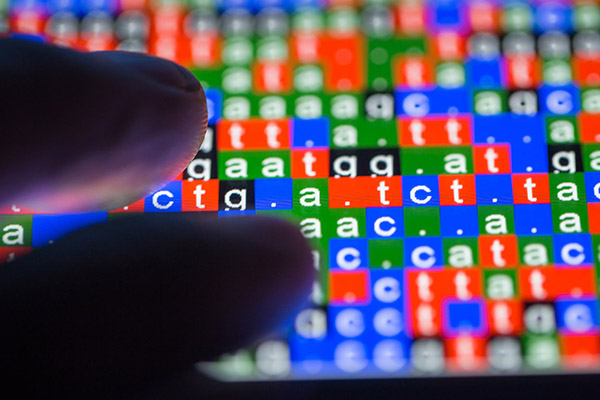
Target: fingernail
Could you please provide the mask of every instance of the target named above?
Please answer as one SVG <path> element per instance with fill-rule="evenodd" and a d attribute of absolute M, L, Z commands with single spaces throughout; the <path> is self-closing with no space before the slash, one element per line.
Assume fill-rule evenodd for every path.
<path fill-rule="evenodd" d="M 201 85 L 193 74 L 185 68 L 173 62 L 158 57 L 137 53 L 121 51 L 104 51 L 89 53 L 89 57 L 95 57 L 119 64 L 124 67 L 133 69 L 146 77 L 165 85 L 178 88 L 188 92 L 197 92 L 201 90 Z"/>

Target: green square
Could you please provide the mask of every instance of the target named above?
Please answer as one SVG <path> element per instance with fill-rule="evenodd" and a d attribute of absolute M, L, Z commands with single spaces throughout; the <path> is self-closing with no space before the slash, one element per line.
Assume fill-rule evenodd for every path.
<path fill-rule="evenodd" d="M 201 84 L 204 89 L 211 87 L 220 87 L 221 83 L 222 72 L 222 68 L 218 67 L 219 68 L 204 68 L 200 69 L 198 68 L 194 68 L 190 69 L 190 70 L 198 80 Z"/>
<path fill-rule="evenodd" d="M 218 157 L 219 169 L 219 180 L 244 180 L 262 178 L 288 178 L 291 176 L 290 171 L 290 156 L 289 151 L 283 150 L 272 150 L 268 151 L 246 151 L 242 152 L 232 151 L 228 151 L 220 152 Z"/>
<path fill-rule="evenodd" d="M 405 236 L 440 236 L 440 220 L 439 207 L 403 207 L 404 215 L 404 220 Z"/>
<path fill-rule="evenodd" d="M 297 117 L 307 119 L 323 117 L 325 102 L 323 93 L 306 94 L 298 93 L 292 96 L 293 105 L 292 103 L 293 115 Z"/>
<path fill-rule="evenodd" d="M 477 266 L 479 262 L 478 257 L 478 242 L 477 238 L 471 238 L 465 237 L 463 238 L 443 238 L 444 256 L 445 254 L 446 265 L 456 268 L 467 268 Z"/>
<path fill-rule="evenodd" d="M 360 28 L 360 19 L 357 11 L 352 8 L 341 7 L 343 8 L 334 8 L 327 12 L 326 17 L 327 19 L 326 24 L 330 31 L 347 33 L 348 32 L 352 32 Z"/>
<path fill-rule="evenodd" d="M 296 67 L 294 70 L 294 90 L 300 93 L 310 93 L 321 92 L 323 89 L 323 72 L 322 67 L 315 65 L 309 65 L 305 64 Z"/>
<path fill-rule="evenodd" d="M 405 147 L 400 149 L 401 170 L 403 175 L 431 175 L 454 174 L 473 174 L 473 168 L 472 148 L 468 146 L 435 147 Z"/>
<path fill-rule="evenodd" d="M 398 148 L 397 124 L 395 120 L 375 120 L 359 119 L 357 124 L 358 132 L 358 147 L 363 148 Z"/>
<path fill-rule="evenodd" d="M 600 88 L 587 88 L 581 90 L 581 105 L 582 111 L 592 113 L 600 113 Z"/>
<path fill-rule="evenodd" d="M 555 335 L 539 335 L 527 334 L 522 338 L 523 342 L 524 358 L 525 364 L 529 369 L 536 370 L 557 370 L 560 366 L 560 351 Z"/>
<path fill-rule="evenodd" d="M 240 96 L 224 95 L 222 115 L 223 119 L 234 120 L 238 120 L 247 119 L 251 117 L 251 115 L 255 115 L 256 111 L 252 107 L 252 103 L 249 96 Z"/>
<path fill-rule="evenodd" d="M 265 36 L 256 40 L 256 53 L 255 57 L 257 61 L 265 61 L 284 62 L 289 59 L 289 48 L 286 39 L 282 36 L 273 35 L 269 36 Z"/>
<path fill-rule="evenodd" d="M 498 206 L 478 206 L 478 217 L 480 234 L 485 235 L 493 235 L 514 234 L 514 211 L 512 205 L 500 205 Z"/>
<path fill-rule="evenodd" d="M 268 96 L 263 96 L 249 95 L 252 113 L 250 114 L 253 116 L 259 117 L 263 119 L 283 119 L 291 114 L 290 100 L 289 96 L 272 95 Z"/>
<path fill-rule="evenodd" d="M 543 68 L 542 72 L 544 83 L 551 85 L 562 85 L 569 84 L 572 80 L 572 68 L 569 60 L 555 59 L 550 60 L 545 60 L 543 64 Z"/>
<path fill-rule="evenodd" d="M 0 215 L 0 235 L 1 233 L 0 247 L 31 247 L 32 225 L 32 215 Z"/>
<path fill-rule="evenodd" d="M 402 239 L 386 239 L 382 240 L 368 240 L 369 264 L 371 267 L 382 268 L 386 269 L 396 267 L 402 267 L 404 262 L 403 259 L 403 243 Z"/>
<path fill-rule="evenodd" d="M 221 55 L 223 62 L 226 66 L 248 66 L 254 57 L 254 45 L 251 39 L 244 37 L 236 36 L 227 38 L 222 42 Z"/>
<path fill-rule="evenodd" d="M 587 208 L 587 204 L 575 203 L 568 204 L 564 203 L 562 204 L 553 204 L 552 208 L 553 228 L 555 233 L 576 233 L 589 232 Z"/>
<path fill-rule="evenodd" d="M 363 119 L 351 120 L 346 120 L 330 119 L 330 148 L 334 149 L 338 149 L 359 148 L 359 125 Z"/>
<path fill-rule="evenodd" d="M 327 95 L 326 98 L 327 108 L 324 110 L 326 115 L 332 118 L 343 120 L 356 119 L 363 116 L 363 102 L 361 94 L 353 93 L 344 93 L 342 94 Z"/>
<path fill-rule="evenodd" d="M 518 240 L 519 258 L 520 264 L 527 266 L 539 266 L 548 265 L 553 263 L 553 241 L 551 236 L 520 236 L 516 239 Z"/>
<path fill-rule="evenodd" d="M 325 224 L 324 231 L 328 238 L 345 238 L 366 237 L 366 213 L 364 208 L 349 208 L 347 209 L 329 209 Z"/>
<path fill-rule="evenodd" d="M 600 236 L 599 234 L 590 235 L 592 236 L 592 243 L 593 247 L 592 252 L 595 264 L 598 267 L 600 267 Z"/>
<path fill-rule="evenodd" d="M 321 179 L 293 179 L 293 209 L 302 209 L 309 212 L 313 212 L 328 209 L 328 179 L 325 178 Z"/>
<path fill-rule="evenodd" d="M 298 31 L 310 32 L 319 31 L 324 27 L 324 14 L 317 9 L 311 8 L 302 8 L 291 14 L 292 22 L 292 26 L 293 30 Z"/>
<path fill-rule="evenodd" d="M 367 83 L 368 87 L 377 90 L 384 90 L 393 87 L 393 80 L 391 66 L 391 59 L 395 50 L 388 45 L 393 42 L 393 39 L 368 39 L 367 60 Z"/>
<path fill-rule="evenodd" d="M 230 67 L 223 70 L 220 86 L 225 93 L 235 95 L 246 94 L 250 94 L 252 90 L 252 75 L 250 69 L 245 67 Z"/>
<path fill-rule="evenodd" d="M 584 171 L 591 172 L 600 171 L 600 144 L 581 144 Z"/>
<path fill-rule="evenodd" d="M 516 280 L 516 269 L 486 269 L 483 270 L 484 280 L 485 294 L 488 299 L 495 300 L 506 300 L 515 298 L 518 294 Z"/>
<path fill-rule="evenodd" d="M 591 3 L 576 5 L 574 16 L 575 28 L 577 31 L 586 30 L 596 30 L 600 28 L 600 8 L 595 4 Z"/>
<path fill-rule="evenodd" d="M 565 116 L 559 117 L 551 116 L 546 118 L 545 122 L 547 142 L 551 144 L 567 144 L 578 143 L 579 138 L 576 117 L 572 116 Z"/>
<path fill-rule="evenodd" d="M 487 116 L 500 114 L 508 111 L 507 96 L 506 92 L 502 90 L 495 90 L 488 89 L 484 90 L 475 90 L 473 96 L 474 112 L 477 114 Z"/>
<path fill-rule="evenodd" d="M 502 24 L 504 31 L 530 31 L 533 24 L 533 17 L 531 8 L 525 4 L 516 3 L 506 6 L 502 15 Z"/>
<path fill-rule="evenodd" d="M 585 182 L 584 173 L 573 173 L 571 174 L 559 173 L 557 174 L 549 174 L 550 199 L 552 206 L 559 205 L 586 204 Z"/>
<path fill-rule="evenodd" d="M 436 81 L 439 86 L 443 88 L 456 88 L 464 86 L 466 81 L 465 74 L 465 70 L 463 64 L 456 62 L 441 62 L 436 67 Z"/>

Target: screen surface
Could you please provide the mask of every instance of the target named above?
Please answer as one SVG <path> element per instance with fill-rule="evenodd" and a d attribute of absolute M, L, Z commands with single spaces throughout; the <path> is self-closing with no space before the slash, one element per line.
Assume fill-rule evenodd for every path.
<path fill-rule="evenodd" d="M 195 158 L 175 180 L 153 194 L 119 210 L 77 215 L 40 215 L 15 204 L 1 213 L 0 259 L 8 261 L 80 227 L 118 217 L 122 213 L 161 212 L 199 212 L 219 215 L 273 215 L 294 221 L 313 245 L 314 266 L 319 273 L 308 306 L 291 320 L 291 326 L 254 347 L 224 357 L 218 365 L 204 366 L 225 379 L 294 379 L 496 373 L 589 372 L 600 368 L 598 273 L 600 245 L 600 6 L 595 2 L 513 1 L 263 0 L 157 0 L 41 1 L 17 0 L 8 5 L 0 2 L 1 28 L 58 44 L 88 50 L 117 49 L 148 52 L 190 67 L 206 89 L 210 128 Z"/>

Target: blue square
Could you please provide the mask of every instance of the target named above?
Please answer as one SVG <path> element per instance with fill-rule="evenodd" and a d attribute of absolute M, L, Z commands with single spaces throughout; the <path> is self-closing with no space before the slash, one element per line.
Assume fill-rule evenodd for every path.
<path fill-rule="evenodd" d="M 467 301 L 453 300 L 448 300 L 443 303 L 443 310 L 442 319 L 443 323 L 442 330 L 443 335 L 449 337 L 454 337 L 463 335 L 476 336 L 484 336 L 487 332 L 487 324 L 485 319 L 484 304 L 482 300 L 471 300 Z"/>
<path fill-rule="evenodd" d="M 65 235 L 73 231 L 86 226 L 106 221 L 107 219 L 107 212 L 94 212 L 96 213 L 49 215 L 33 215 L 32 224 L 32 247 L 39 247 L 47 245 L 59 239 Z"/>
<path fill-rule="evenodd" d="M 379 208 L 366 208 L 366 222 L 367 238 L 374 238 L 378 239 L 385 238 L 402 238 L 404 233 L 403 210 L 401 207 L 381 207 Z"/>
<path fill-rule="evenodd" d="M 600 202 L 600 172 L 584 172 L 585 179 L 586 193 L 587 202 L 591 203 L 595 203 Z"/>
<path fill-rule="evenodd" d="M 479 235 L 478 216 L 477 206 L 442 206 L 440 209 L 440 215 L 441 233 L 442 237 L 475 237 Z"/>
<path fill-rule="evenodd" d="M 465 29 L 465 16 L 461 11 L 463 10 L 456 1 L 437 1 L 429 3 L 427 26 L 434 31 L 444 30 L 461 31 Z"/>
<path fill-rule="evenodd" d="M 214 88 L 206 88 L 205 91 L 207 107 L 208 124 L 214 124 L 220 119 L 222 115 L 223 99 L 223 95 L 220 89 Z"/>
<path fill-rule="evenodd" d="M 410 207 L 417 206 L 424 207 L 439 206 L 440 202 L 439 195 L 439 177 L 435 175 L 409 176 L 402 176 L 403 205 L 406 207 Z"/>
<path fill-rule="evenodd" d="M 563 333 L 583 334 L 590 333 L 597 333 L 599 324 L 598 319 L 598 299 L 594 298 L 574 298 L 572 299 L 557 299 L 555 302 L 557 325 L 558 329 Z"/>
<path fill-rule="evenodd" d="M 444 265 L 443 248 L 442 239 L 439 237 L 408 237 L 404 239 L 405 255 L 404 253 L 406 267 L 416 267 L 420 269 L 428 269 L 436 267 L 440 267 Z"/>
<path fill-rule="evenodd" d="M 224 217 L 239 216 L 248 216 L 255 215 L 255 210 L 227 210 L 225 211 L 218 211 L 218 217 L 220 218 Z"/>
<path fill-rule="evenodd" d="M 354 270 L 363 267 L 368 267 L 369 260 L 368 249 L 368 240 L 365 238 L 354 238 L 348 239 L 334 238 L 329 240 L 329 268 L 331 269 Z"/>
<path fill-rule="evenodd" d="M 592 246 L 591 239 L 591 235 L 587 233 L 582 233 L 580 234 L 557 234 L 553 236 L 554 258 L 554 263 L 558 265 L 568 266 L 591 265 L 593 264 Z"/>
<path fill-rule="evenodd" d="M 364 336 L 366 332 L 370 330 L 370 323 L 366 314 L 367 309 L 363 306 L 354 307 L 329 305 L 327 310 L 328 318 L 327 326 L 333 337 L 352 338 L 360 338 Z"/>
<path fill-rule="evenodd" d="M 560 86 L 542 85 L 538 90 L 540 108 L 542 112 L 555 115 L 570 115 L 578 113 L 580 109 L 579 99 L 580 95 L 578 88 L 571 84 L 571 85 Z"/>
<path fill-rule="evenodd" d="M 293 183 L 291 178 L 285 178 L 281 179 L 257 179 L 254 181 L 255 191 L 255 210 L 281 210 L 292 209 Z"/>
<path fill-rule="evenodd" d="M 293 148 L 321 148 L 329 146 L 329 119 L 324 117 L 309 119 L 293 118 L 292 123 L 292 144 Z"/>
<path fill-rule="evenodd" d="M 182 181 L 172 181 L 161 189 L 146 197 L 145 200 L 145 212 L 181 212 L 182 194 Z"/>
<path fill-rule="evenodd" d="M 514 207 L 514 213 L 515 233 L 518 235 L 553 235 L 552 215 L 551 204 L 516 204 Z"/>
<path fill-rule="evenodd" d="M 548 169 L 547 146 L 543 139 L 533 139 L 526 143 L 515 143 L 511 144 L 511 165 L 513 173 L 548 173 Z"/>
<path fill-rule="evenodd" d="M 390 305 L 403 311 L 403 297 L 404 289 L 403 285 L 404 279 L 404 271 L 401 269 L 391 269 L 387 270 L 379 269 L 370 269 L 370 278 L 372 298 L 372 303 L 378 308 L 386 305 Z"/>
<path fill-rule="evenodd" d="M 451 89 L 436 88 L 426 90 L 416 91 L 413 89 L 399 89 L 395 91 L 396 115 L 406 115 L 414 117 L 422 117 L 426 115 L 433 114 L 462 113 L 466 113 L 471 112 L 471 96 L 469 90 L 465 88 Z"/>
<path fill-rule="evenodd" d="M 81 0 L 80 2 L 81 14 L 86 15 L 93 11 L 102 11 L 110 15 L 115 15 L 120 7 L 120 3 L 116 0 Z"/>
<path fill-rule="evenodd" d="M 474 143 L 490 144 L 497 143 L 510 143 L 512 147 L 518 144 L 529 144 L 536 145 L 540 143 L 545 144 L 545 121 L 541 114 L 537 114 L 533 116 L 516 115 L 511 113 L 500 114 L 500 115 L 485 116 L 473 115 L 473 125 Z"/>
<path fill-rule="evenodd" d="M 465 63 L 466 74 L 469 84 L 477 88 L 499 88 L 503 87 L 503 83 L 499 59 L 486 60 L 470 59 Z"/>
<path fill-rule="evenodd" d="M 478 205 L 513 205 L 512 184 L 511 174 L 499 174 L 497 175 L 476 175 L 476 200 Z"/>
<path fill-rule="evenodd" d="M 572 14 L 571 7 L 557 1 L 549 2 L 541 2 L 535 9 L 535 28 L 537 32 L 555 31 L 570 32 L 572 29 Z"/>
<path fill-rule="evenodd" d="M 85 4 L 88 1 L 68 0 L 48 0 L 48 10 L 50 14 L 52 14 L 63 11 L 71 12 L 75 15 L 79 15 L 80 11 L 80 5 L 81 3 Z M 39 4 L 43 2 L 35 2 Z M 102 1 L 97 3 L 103 3 Z M 13 4 L 18 2 L 15 1 Z"/>

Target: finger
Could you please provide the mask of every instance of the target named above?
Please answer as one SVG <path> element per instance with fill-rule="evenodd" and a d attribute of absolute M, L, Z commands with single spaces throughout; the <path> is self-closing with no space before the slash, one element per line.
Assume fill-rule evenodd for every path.
<path fill-rule="evenodd" d="M 0 74 L 3 78 L 0 111 L 3 132 L 0 139 L 0 205 L 15 203 L 25 205 L 41 211 L 70 212 L 117 208 L 135 201 L 161 187 L 179 173 L 198 151 L 206 129 L 207 116 L 204 92 L 195 77 L 188 71 L 174 63 L 151 56 L 117 52 L 85 53 L 16 39 L 0 39 Z"/>
<path fill-rule="evenodd" d="M 249 218 L 237 217 L 207 220 L 196 214 L 161 215 L 147 214 L 118 220 L 84 229 L 3 267 L 0 271 L 0 320 L 4 321 L 0 334 L 0 376 L 5 378 L 28 376 L 34 388 L 56 385 L 56 389 L 125 386 L 179 371 L 200 360 L 207 360 L 251 342 L 273 329 L 306 301 L 314 276 L 311 253 L 305 240 L 296 228 L 279 220 L 262 217 Z"/>

